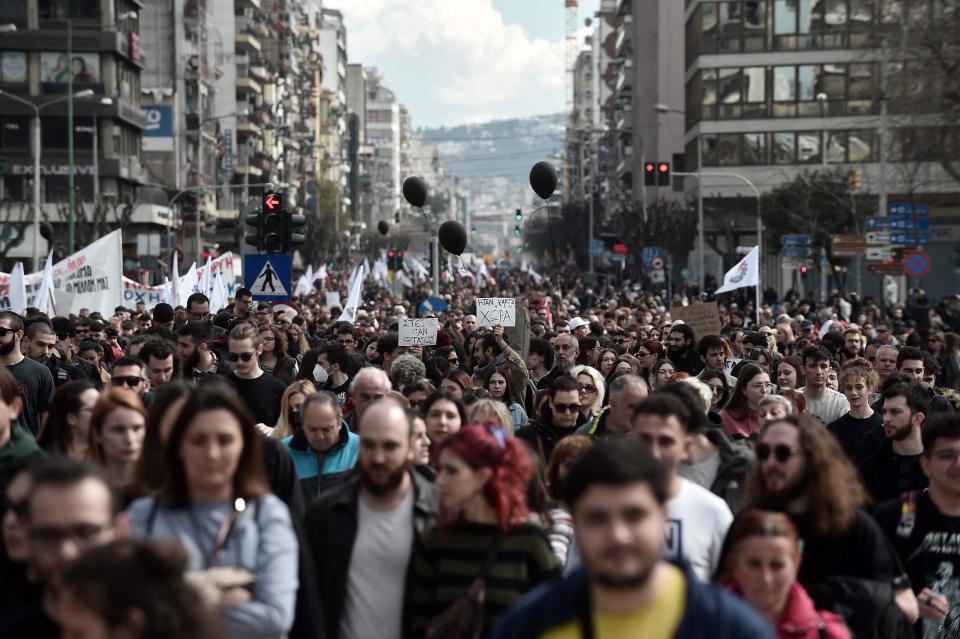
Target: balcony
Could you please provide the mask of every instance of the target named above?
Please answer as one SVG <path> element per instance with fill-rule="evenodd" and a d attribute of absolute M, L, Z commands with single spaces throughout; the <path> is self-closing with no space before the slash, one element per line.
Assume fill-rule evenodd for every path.
<path fill-rule="evenodd" d="M 239 143 L 241 137 L 245 138 L 248 136 L 254 136 L 260 139 L 263 139 L 263 132 L 260 126 L 254 123 L 246 121 L 238 121 L 236 127 L 237 134 Z"/>
<path fill-rule="evenodd" d="M 258 54 L 262 51 L 262 46 L 258 38 L 251 33 L 242 32 L 238 32 L 235 39 L 236 47 L 236 51 L 239 53 L 254 53 Z"/>
<path fill-rule="evenodd" d="M 251 78 L 245 77 L 238 77 L 236 81 L 236 87 L 238 95 L 247 95 L 254 94 L 258 95 L 262 94 L 262 88 L 259 82 Z"/>
<path fill-rule="evenodd" d="M 628 91 L 632 88 L 633 74 L 633 60 L 627 57 L 620 65 L 617 71 L 616 80 L 615 91 L 619 93 Z"/>
<path fill-rule="evenodd" d="M 633 20 L 632 15 L 626 15 L 618 30 L 614 48 L 618 56 L 623 57 L 629 57 L 632 48 Z"/>

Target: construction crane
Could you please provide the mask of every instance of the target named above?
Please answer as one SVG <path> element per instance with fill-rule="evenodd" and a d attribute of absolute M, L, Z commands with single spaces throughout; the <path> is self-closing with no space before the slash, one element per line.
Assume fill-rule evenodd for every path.
<path fill-rule="evenodd" d="M 565 65 L 565 101 L 566 113 L 569 118 L 572 113 L 574 106 L 574 75 L 576 62 L 578 54 L 577 29 L 578 0 L 564 0 L 565 14 L 565 41 L 564 45 Z"/>

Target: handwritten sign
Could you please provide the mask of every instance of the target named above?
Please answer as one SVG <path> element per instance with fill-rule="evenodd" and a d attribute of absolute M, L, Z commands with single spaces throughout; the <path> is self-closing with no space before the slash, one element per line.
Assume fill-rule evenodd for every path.
<path fill-rule="evenodd" d="M 693 329 L 696 340 L 708 335 L 720 335 L 721 326 L 717 302 L 708 302 L 687 306 L 673 307 L 669 310 L 671 318 L 675 320 L 681 320 Z"/>
<path fill-rule="evenodd" d="M 325 305 L 328 309 L 335 307 L 342 307 L 341 299 L 338 291 L 331 292 L 327 291 L 325 295 Z"/>
<path fill-rule="evenodd" d="M 399 328 L 398 345 L 402 347 L 409 347 L 419 345 L 435 345 L 437 342 L 437 335 L 439 327 L 439 323 L 437 318 L 401 318 L 399 321 Z"/>
<path fill-rule="evenodd" d="M 505 327 L 511 327 L 515 325 L 516 321 L 516 300 L 513 298 L 476 298 L 476 307 L 478 322 L 478 326 L 492 326 L 501 325 Z"/>

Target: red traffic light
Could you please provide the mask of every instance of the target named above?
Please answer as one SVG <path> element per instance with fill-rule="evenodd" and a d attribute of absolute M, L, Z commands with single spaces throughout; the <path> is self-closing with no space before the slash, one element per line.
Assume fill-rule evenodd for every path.
<path fill-rule="evenodd" d="M 661 163 L 658 168 L 658 169 L 660 173 L 665 173 L 669 171 L 669 165 L 665 163 Z"/>
<path fill-rule="evenodd" d="M 269 210 L 273 210 L 279 208 L 282 203 L 281 199 L 277 194 L 271 193 L 266 195 L 264 199 L 264 204 Z"/>
<path fill-rule="evenodd" d="M 802 274 L 806 274 L 808 269 L 806 265 L 802 265 L 800 269 L 800 271 Z"/>
<path fill-rule="evenodd" d="M 653 163 L 647 163 L 645 166 L 645 170 L 647 173 L 651 173 L 655 171 L 656 167 Z"/>
<path fill-rule="evenodd" d="M 395 254 L 394 251 L 390 250 L 388 253 L 388 257 L 393 258 Z"/>
<path fill-rule="evenodd" d="M 401 250 L 397 252 L 397 256 L 400 257 L 404 256 L 403 255 L 403 251 Z"/>

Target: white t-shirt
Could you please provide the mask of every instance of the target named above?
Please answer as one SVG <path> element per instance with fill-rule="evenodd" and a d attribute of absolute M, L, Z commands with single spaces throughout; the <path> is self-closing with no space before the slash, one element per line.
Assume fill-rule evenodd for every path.
<path fill-rule="evenodd" d="M 690 564 L 695 576 L 708 583 L 717 567 L 726 533 L 733 520 L 733 516 L 725 501 L 708 490 L 684 478 L 680 478 L 681 490 L 676 496 L 667 502 L 668 523 L 664 557 L 670 559 L 683 558 Z"/>
<path fill-rule="evenodd" d="M 412 548 L 414 531 L 413 516 L 414 491 L 411 486 L 404 499 L 395 509 L 387 512 L 377 512 L 368 508 L 361 497 L 358 501 L 357 532 L 349 563 L 343 612 L 340 623 L 340 636 L 344 639 L 365 639 L 372 637 L 387 639 L 399 639 L 401 635 L 407 570 Z"/>
<path fill-rule="evenodd" d="M 805 403 L 807 412 L 815 417 L 825 424 L 829 424 L 838 419 L 850 411 L 849 403 L 845 395 L 829 388 L 824 388 L 824 394 L 819 398 L 814 398 L 806 392 L 806 388 L 800 390 L 804 395 Z"/>

